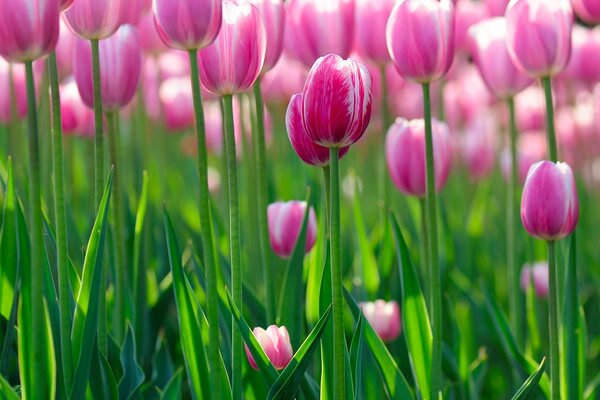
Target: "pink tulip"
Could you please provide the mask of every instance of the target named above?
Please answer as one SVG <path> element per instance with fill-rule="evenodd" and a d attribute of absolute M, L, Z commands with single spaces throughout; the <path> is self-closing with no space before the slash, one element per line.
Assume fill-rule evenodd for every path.
<path fill-rule="evenodd" d="M 100 43 L 100 58 L 101 64 L 100 69 L 102 88 L 102 102 L 107 111 L 114 111 L 127 105 L 132 99 L 135 94 L 140 78 L 142 62 L 138 33 L 133 25 L 123 25 L 116 34 Z M 82 99 L 89 107 L 93 107 L 93 89 L 91 49 L 87 41 L 77 40 L 74 51 L 74 74 Z"/>
<path fill-rule="evenodd" d="M 251 4 L 238 4 L 228 1 L 223 1 L 223 24 L 221 30 L 213 43 L 201 51 L 198 56 L 200 64 L 200 78 L 203 84 L 209 91 L 219 95 L 232 94 L 242 92 L 250 88 L 258 77 L 264 63 L 266 48 L 266 36 L 264 24 L 259 10 Z"/>
<path fill-rule="evenodd" d="M 27 62 L 40 58 L 54 50 L 58 39 L 59 31 L 59 0 L 0 0 L 0 56 L 11 62 Z"/>
<path fill-rule="evenodd" d="M 578 25 L 573 28 L 572 45 L 572 54 L 569 62 L 563 74 L 567 77 L 580 82 L 587 87 L 590 88 L 600 81 L 600 59 L 597 54 L 600 54 L 600 27 L 593 29 L 588 29 Z"/>
<path fill-rule="evenodd" d="M 506 12 L 507 28 L 507 45 L 509 53 L 517 67 L 536 78 L 552 76 L 563 70 L 568 63 L 571 51 L 571 34 L 573 23 L 573 15 L 570 3 L 566 0 L 511 0 Z"/>
<path fill-rule="evenodd" d="M 479 1 L 469 0 L 463 0 L 458 2 L 455 8 L 456 21 L 455 28 L 455 47 L 456 51 L 468 51 L 469 36 L 468 33 L 471 27 L 489 18 L 489 12 L 486 6 Z"/>
<path fill-rule="evenodd" d="M 455 29 L 454 8 L 450 0 L 404 0 L 395 6 L 388 21 L 386 30 L 387 46 L 392 59 L 398 71 L 404 78 L 421 83 L 431 82 L 440 79 L 449 69 L 452 64 L 454 56 L 454 35 Z"/>
<path fill-rule="evenodd" d="M 58 41 L 55 50 L 58 70 L 61 77 L 65 77 L 72 74 L 73 64 L 73 50 L 77 37 L 70 31 L 62 18 L 61 17 L 60 26 L 60 32 Z"/>
<path fill-rule="evenodd" d="M 452 130 L 458 129 L 470 124 L 479 115 L 486 111 L 487 107 L 492 103 L 493 98 L 474 65 L 468 64 L 461 68 L 454 78 L 445 85 L 443 93 L 444 107 L 446 121 Z"/>
<path fill-rule="evenodd" d="M 388 169 L 393 182 L 402 193 L 418 197 L 424 197 L 426 193 L 425 144 L 424 122 L 422 119 L 409 121 L 399 117 L 388 131 L 386 141 L 386 157 Z M 451 147 L 448 126 L 444 123 L 433 119 L 433 142 L 436 191 L 439 192 L 444 186 L 450 171 L 451 163 Z"/>
<path fill-rule="evenodd" d="M 67 8 L 71 6 L 74 0 L 61 0 L 60 3 L 60 10 L 63 11 L 67 9 Z"/>
<path fill-rule="evenodd" d="M 267 210 L 269 234 L 271 247 L 276 254 L 282 258 L 289 258 L 293 251 L 299 236 L 307 206 L 306 202 L 302 201 L 290 201 L 286 202 L 278 202 L 270 204 Z M 309 212 L 306 235 L 306 242 L 304 247 L 305 253 L 309 252 L 316 242 L 317 230 L 317 224 L 316 215 L 312 206 Z"/>
<path fill-rule="evenodd" d="M 355 0 L 290 0 L 288 4 L 286 31 L 286 48 L 292 56 L 301 61 L 305 66 L 310 67 L 318 58 L 330 53 L 334 53 L 344 58 L 349 57 L 352 50 L 354 32 Z"/>
<path fill-rule="evenodd" d="M 289 104 L 286 115 L 286 126 L 289 140 L 297 155 L 307 164 L 319 167 L 323 167 L 329 165 L 330 157 L 330 153 L 328 148 L 319 145 L 312 141 L 305 132 L 302 117 L 302 94 L 295 94 L 292 98 Z M 339 158 L 343 157 L 349 149 L 349 147 L 340 148 Z"/>
<path fill-rule="evenodd" d="M 261 85 L 264 100 L 268 103 L 282 103 L 287 104 L 290 99 L 294 94 L 302 91 L 308 72 L 307 68 L 302 64 L 296 60 L 291 58 L 284 53 L 279 61 L 274 68 L 265 73 L 261 81 Z"/>
<path fill-rule="evenodd" d="M 262 72 L 270 71 L 277 63 L 282 53 L 284 44 L 285 13 L 286 9 L 283 0 L 243 0 L 252 4 L 258 8 L 263 19 L 266 33 L 266 49 L 264 65 Z"/>
<path fill-rule="evenodd" d="M 600 23 L 600 2 L 593 0 L 572 0 L 572 4 L 575 12 L 580 18 L 588 23 L 595 24 Z"/>
<path fill-rule="evenodd" d="M 172 50 L 169 50 L 162 53 L 158 56 L 158 67 L 161 79 L 167 79 L 171 77 L 180 77 L 185 76 L 189 77 L 191 70 L 188 56 L 184 52 Z"/>
<path fill-rule="evenodd" d="M 396 339 L 399 335 L 401 331 L 401 318 L 399 304 L 395 301 L 386 302 L 383 300 L 377 300 L 374 302 L 361 302 L 360 306 L 363 313 L 368 322 L 383 341 L 390 342 Z"/>
<path fill-rule="evenodd" d="M 489 90 L 497 97 L 503 99 L 514 96 L 532 83 L 532 79 L 520 71 L 515 65 L 510 57 L 506 43 L 507 24 L 505 18 L 497 17 L 486 20 L 475 25 L 469 30 L 470 42 L 470 51 L 481 75 Z"/>
<path fill-rule="evenodd" d="M 76 84 L 72 77 L 60 85 L 60 95 L 63 133 L 67 135 L 74 134 L 89 137 L 93 137 L 94 131 L 94 114 L 92 110 L 83 103 Z"/>
<path fill-rule="evenodd" d="M 223 19 L 222 0 L 153 0 L 153 11 L 158 32 L 163 41 L 170 47 L 183 50 L 202 49 L 206 47 L 214 41 L 221 28 Z"/>
<path fill-rule="evenodd" d="M 352 59 L 345 60 L 333 53 L 318 59 L 309 72 L 303 91 L 302 115 L 304 128 L 308 136 L 316 143 L 325 147 L 346 147 L 358 141 L 364 133 L 369 123 L 371 114 L 371 76 L 363 65 Z"/>
<path fill-rule="evenodd" d="M 0 123 L 5 124 L 9 124 L 12 119 L 11 111 L 12 107 L 11 90 L 10 86 L 11 82 L 11 65 L 0 56 Z M 12 64 L 12 77 L 16 103 L 16 107 L 15 114 L 17 118 L 22 119 L 27 115 L 27 101 L 25 75 L 25 69 L 24 65 Z"/>
<path fill-rule="evenodd" d="M 278 328 L 276 325 L 271 325 L 265 330 L 259 327 L 253 328 L 253 333 L 258 342 L 272 364 L 277 370 L 281 370 L 286 367 L 293 357 L 293 351 L 287 329 L 283 326 Z M 248 360 L 253 369 L 259 369 L 247 345 L 245 345 L 245 349 Z"/>
<path fill-rule="evenodd" d="M 159 93 L 160 103 L 162 107 L 166 128 L 172 131 L 179 131 L 190 128 L 194 125 L 195 118 L 194 116 L 193 99 L 190 87 L 190 81 L 189 77 L 175 77 L 166 79 L 160 86 Z"/>
<path fill-rule="evenodd" d="M 127 24 L 137 25 L 145 11 L 147 11 L 151 0 L 128 0 L 124 6 L 122 23 Z"/>
<path fill-rule="evenodd" d="M 488 9 L 491 16 L 504 16 L 507 7 L 510 0 L 484 0 L 485 3 Z"/>
<path fill-rule="evenodd" d="M 539 262 L 532 265 L 526 264 L 522 267 L 520 280 L 521 288 L 525 293 L 532 284 L 533 286 L 536 297 L 541 298 L 547 298 L 549 291 L 549 271 L 547 262 Z"/>
<path fill-rule="evenodd" d="M 518 137 L 517 154 L 518 176 L 521 183 L 524 183 L 527 177 L 528 172 L 532 165 L 544 159 L 546 155 L 546 140 L 544 132 L 525 132 Z M 502 152 L 500 159 L 500 166 L 504 177 L 506 181 L 509 181 L 511 172 L 511 160 L 510 151 L 507 149 Z"/>
<path fill-rule="evenodd" d="M 386 25 L 392 10 L 399 0 L 380 0 L 376 1 L 368 0 L 356 0 L 355 50 L 360 57 L 375 64 L 383 65 L 388 63 L 391 59 L 386 44 Z"/>
<path fill-rule="evenodd" d="M 114 34 L 122 24 L 124 19 L 125 8 L 129 0 L 77 0 L 64 13 L 65 20 L 73 33 L 85 39 L 104 39 Z"/>
<path fill-rule="evenodd" d="M 560 162 L 541 161 L 531 167 L 524 185 L 521 206 L 521 217 L 524 227 L 531 235 L 540 239 L 551 241 L 560 239 L 570 234 L 576 227 L 579 216 L 578 200 L 573 172 L 568 164 Z"/>
<path fill-rule="evenodd" d="M 166 50 L 167 48 L 158 33 L 153 14 L 147 13 L 141 17 L 137 24 L 137 27 L 140 34 L 140 44 L 144 52 L 151 54 L 157 54 Z"/>

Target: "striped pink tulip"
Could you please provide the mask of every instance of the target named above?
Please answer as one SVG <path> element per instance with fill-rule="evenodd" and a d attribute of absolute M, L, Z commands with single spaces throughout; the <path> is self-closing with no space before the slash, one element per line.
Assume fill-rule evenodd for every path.
<path fill-rule="evenodd" d="M 13 64 L 12 66 L 0 56 L 0 123 L 5 124 L 9 124 L 12 118 L 11 111 L 12 106 L 11 91 L 11 67 L 12 69 L 12 79 L 15 97 L 16 108 L 15 112 L 16 118 L 23 119 L 27 114 L 27 100 L 25 74 L 25 69 L 24 65 Z"/>
<path fill-rule="evenodd" d="M 57 43 L 59 32 L 59 0 L 0 0 L 0 56 L 11 62 L 25 62 L 37 59 L 53 51 Z"/>
<path fill-rule="evenodd" d="M 122 24 L 128 0 L 76 0 L 64 13 L 64 18 L 73 33 L 85 39 L 104 39 L 114 34 Z"/>
<path fill-rule="evenodd" d="M 102 102 L 107 111 L 114 111 L 127 105 L 132 99 L 136 92 L 140 80 L 142 60 L 138 33 L 133 25 L 123 25 L 116 34 L 100 43 L 100 69 L 102 88 Z M 74 74 L 82 99 L 89 107 L 93 107 L 93 89 L 91 49 L 87 41 L 77 40 L 74 51 Z"/>
<path fill-rule="evenodd" d="M 358 141 L 364 133 L 370 121 L 372 97 L 371 92 L 371 77 L 365 66 L 353 59 L 345 60 L 333 53 L 318 59 L 309 72 L 304 88 L 302 110 L 303 122 L 306 133 L 315 143 L 325 147 L 346 147 Z"/>
<path fill-rule="evenodd" d="M 542 161 L 533 165 L 530 169 L 524 186 L 521 205 L 521 219 L 526 230 L 533 236 L 540 239 L 551 241 L 561 239 L 573 232 L 577 224 L 579 216 L 578 198 L 573 173 L 569 165 L 561 162 L 555 163 L 548 161 Z"/>
<path fill-rule="evenodd" d="M 319 145 L 311 140 L 304 129 L 302 117 L 302 94 L 297 94 L 292 97 L 286 113 L 286 126 L 289 140 L 293 148 L 302 161 L 310 165 L 321 167 L 329 165 L 330 159 L 330 152 L 328 148 Z M 349 147 L 343 147 L 340 150 L 339 158 L 343 157 L 349 149 Z"/>
<path fill-rule="evenodd" d="M 223 1 L 223 25 L 214 42 L 199 52 L 200 76 L 202 83 L 210 92 L 222 95 L 242 92 L 250 88 L 258 77 L 262 69 L 265 58 L 266 46 L 266 34 L 260 11 L 254 6 L 250 4 L 239 4 L 229 1 Z"/>
<path fill-rule="evenodd" d="M 258 8 L 263 19 L 266 33 L 266 49 L 264 65 L 262 72 L 268 71 L 276 65 L 283 51 L 284 39 L 284 34 L 286 10 L 283 0 L 245 0 Z"/>
<path fill-rule="evenodd" d="M 536 78 L 552 76 L 563 70 L 568 63 L 571 51 L 571 35 L 573 23 L 573 14 L 571 6 L 568 0 L 511 0 L 506 12 L 507 28 L 507 45 L 510 54 L 517 67 Z"/>
<path fill-rule="evenodd" d="M 386 42 L 386 25 L 392 10 L 399 0 L 381 0 L 377 1 L 367 0 L 356 0 L 356 16 L 355 39 L 355 50 L 361 58 L 376 64 L 383 65 L 391 61 Z"/>
<path fill-rule="evenodd" d="M 269 205 L 267 210 L 268 226 L 271 247 L 276 254 L 283 258 L 289 258 L 293 251 L 299 236 L 307 206 L 306 202 L 294 200 L 286 202 L 276 202 Z M 315 210 L 311 207 L 309 211 L 306 234 L 305 253 L 309 252 L 315 244 L 317 235 L 317 223 Z"/>
<path fill-rule="evenodd" d="M 520 283 L 521 288 L 525 293 L 529 287 L 533 286 L 536 297 L 541 298 L 547 298 L 549 293 L 549 270 L 547 262 L 538 262 L 531 265 L 525 264 L 521 270 Z"/>
<path fill-rule="evenodd" d="M 401 331 L 401 317 L 399 305 L 396 301 L 391 301 L 387 302 L 383 300 L 377 300 L 373 302 L 363 302 L 359 304 L 366 319 L 383 341 L 390 342 L 396 339 L 399 335 Z"/>
<path fill-rule="evenodd" d="M 278 327 L 275 325 L 271 325 L 266 330 L 259 327 L 253 328 L 253 333 L 258 342 L 272 364 L 277 370 L 281 370 L 286 367 L 293 357 L 293 351 L 288 332 L 284 326 Z M 245 345 L 245 349 L 248 360 L 253 369 L 259 369 L 247 345 Z"/>
<path fill-rule="evenodd" d="M 394 7 L 387 24 L 386 36 L 389 53 L 398 71 L 404 78 L 421 83 L 431 82 L 439 79 L 446 74 L 452 64 L 454 56 L 454 45 L 455 27 L 454 8 L 450 0 L 403 0 Z"/>
<path fill-rule="evenodd" d="M 575 12 L 581 19 L 588 23 L 593 24 L 600 24 L 600 3 L 596 0 L 572 0 L 572 4 Z"/>
<path fill-rule="evenodd" d="M 388 169 L 393 182 L 400 191 L 406 194 L 423 198 L 426 193 L 425 141 L 425 134 L 424 121 L 421 119 L 409 121 L 399 117 L 388 131 L 386 141 L 386 157 Z M 433 144 L 436 191 L 439 192 L 444 186 L 450 171 L 451 163 L 451 147 L 448 127 L 445 123 L 433 119 Z"/>
<path fill-rule="evenodd" d="M 158 32 L 163 41 L 170 47 L 185 50 L 200 49 L 204 48 L 214 41 L 221 27 L 223 18 L 222 5 L 222 0 L 153 0 L 153 11 Z"/>

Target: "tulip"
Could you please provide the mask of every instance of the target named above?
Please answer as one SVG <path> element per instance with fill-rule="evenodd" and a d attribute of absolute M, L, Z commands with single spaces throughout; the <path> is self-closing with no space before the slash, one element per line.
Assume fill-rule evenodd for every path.
<path fill-rule="evenodd" d="M 512 0 L 506 11 L 507 29 L 506 41 L 509 53 L 517 67 L 534 77 L 539 78 L 552 76 L 563 70 L 568 63 L 571 51 L 571 34 L 573 23 L 573 13 L 568 0 Z"/>
<path fill-rule="evenodd" d="M 287 202 L 278 202 L 270 204 L 267 208 L 269 236 L 272 249 L 276 254 L 282 258 L 288 258 L 291 256 L 299 236 L 307 206 L 307 203 L 303 201 L 291 201 Z M 309 252 L 316 242 L 317 230 L 317 226 L 316 215 L 312 206 L 309 211 L 306 234 L 306 240 L 304 248 L 305 253 Z"/>
<path fill-rule="evenodd" d="M 302 105 L 303 124 L 306 133 L 313 142 L 325 147 L 346 147 L 358 141 L 364 133 L 370 120 L 371 112 L 371 76 L 363 65 L 352 59 L 344 60 L 335 54 L 331 54 L 320 58 L 315 62 L 308 75 L 303 92 Z"/>
<path fill-rule="evenodd" d="M 309 67 L 320 57 L 330 53 L 337 54 L 343 58 L 349 57 L 352 50 L 354 32 L 355 0 L 292 0 L 288 2 L 286 32 L 286 48 L 290 54 Z"/>
<path fill-rule="evenodd" d="M 483 112 L 474 119 L 465 129 L 459 148 L 460 152 L 472 179 L 479 180 L 489 175 L 492 171 L 495 165 L 496 159 L 496 138 L 498 130 L 497 124 L 491 113 L 487 112 Z"/>
<path fill-rule="evenodd" d="M 506 42 L 507 24 L 504 18 L 498 17 L 486 20 L 475 25 L 469 31 L 470 43 L 470 51 L 481 75 L 489 90 L 497 97 L 501 99 L 506 99 L 514 96 L 520 92 L 532 83 L 532 79 L 520 71 L 513 62 L 509 54 Z"/>
<path fill-rule="evenodd" d="M 287 104 L 292 96 L 302 90 L 307 76 L 308 71 L 306 67 L 296 60 L 291 58 L 284 53 L 279 61 L 274 68 L 265 73 L 261 80 L 261 87 L 265 101 L 268 103 L 280 103 Z"/>
<path fill-rule="evenodd" d="M 446 83 L 443 93 L 444 109 L 446 120 L 450 128 L 454 130 L 468 125 L 481 114 L 485 112 L 492 102 L 493 98 L 477 70 L 473 65 L 465 65 L 460 71 L 454 79 Z"/>
<path fill-rule="evenodd" d="M 221 0 L 153 0 L 153 11 L 158 32 L 160 36 L 167 46 L 178 49 L 185 50 L 200 49 L 204 48 L 214 41 L 221 27 L 223 17 Z"/>
<path fill-rule="evenodd" d="M 559 162 L 541 161 L 532 166 L 526 179 L 523 191 L 521 207 L 521 216 L 524 227 L 532 236 L 549 241 L 554 241 L 569 235 L 576 227 L 579 215 L 578 199 L 574 177 L 569 164 Z"/>
<path fill-rule="evenodd" d="M 124 21 L 124 14 L 126 10 L 127 4 L 130 0 L 76 0 L 64 13 L 64 17 L 67 24 L 73 33 L 85 39 L 96 40 L 104 39 L 114 34 Z"/>
<path fill-rule="evenodd" d="M 394 301 L 385 302 L 384 300 L 377 300 L 374 302 L 364 302 L 360 303 L 361 310 L 369 323 L 382 340 L 386 342 L 390 342 L 396 339 L 399 335 L 401 331 L 401 322 L 400 309 L 398 303 Z"/>
<path fill-rule="evenodd" d="M 0 56 L 11 62 L 28 62 L 40 58 L 54 50 L 58 39 L 59 31 L 59 0 L 0 0 L 0 47 Z"/>
<path fill-rule="evenodd" d="M 71 6 L 74 0 L 61 0 L 60 3 L 60 10 L 63 11 L 67 9 L 67 8 Z"/>
<path fill-rule="evenodd" d="M 388 131 L 386 141 L 386 155 L 388 170 L 393 181 L 399 190 L 406 194 L 418 197 L 424 197 L 426 193 L 425 154 L 425 138 L 424 123 L 422 119 L 409 121 L 399 117 Z M 433 120 L 433 137 L 436 184 L 436 191 L 439 192 L 444 186 L 450 171 L 451 163 L 451 147 L 448 126 L 443 122 Z"/>
<path fill-rule="evenodd" d="M 167 48 L 158 33 L 156 25 L 154 21 L 154 17 L 152 13 L 147 13 L 141 17 L 137 24 L 137 26 L 140 36 L 140 45 L 143 51 L 150 54 L 157 54 L 166 50 Z"/>
<path fill-rule="evenodd" d="M 145 11 L 147 11 L 152 0 L 128 0 L 124 6 L 122 20 L 122 24 L 128 24 L 137 25 Z"/>
<path fill-rule="evenodd" d="M 536 297 L 541 298 L 547 298 L 549 293 L 549 270 L 547 262 L 539 262 L 532 265 L 526 264 L 522 268 L 520 280 L 522 290 L 526 292 L 532 283 L 533 285 Z"/>
<path fill-rule="evenodd" d="M 122 108 L 130 102 L 135 94 L 140 78 L 142 62 L 138 33 L 132 25 L 123 25 L 116 34 L 100 43 L 100 54 L 101 66 L 100 71 L 102 87 L 102 103 L 108 112 Z M 87 42 L 78 39 L 74 51 L 74 74 L 82 99 L 92 109 L 94 104 L 92 70 L 92 57 L 90 48 Z"/>
<path fill-rule="evenodd" d="M 293 357 L 293 351 L 288 332 L 285 326 L 279 327 L 272 325 L 265 330 L 259 327 L 253 328 L 253 333 L 258 342 L 272 364 L 277 370 L 281 370 L 286 367 Z M 259 369 L 247 345 L 245 345 L 245 349 L 248 360 L 253 369 Z"/>
<path fill-rule="evenodd" d="M 572 4 L 575 12 L 581 19 L 588 23 L 595 24 L 600 23 L 600 3 L 595 0 L 572 0 Z"/>
<path fill-rule="evenodd" d="M 9 124 L 12 120 L 12 104 L 11 93 L 14 89 L 15 102 L 16 108 L 13 113 L 17 118 L 22 119 L 27 115 L 27 101 L 25 75 L 25 70 L 24 66 L 15 64 L 11 66 L 7 61 L 0 57 L 0 123 L 5 124 Z M 11 72 L 12 78 L 13 90 L 11 90 Z"/>
<path fill-rule="evenodd" d="M 70 31 L 62 18 L 61 17 L 59 38 L 55 49 L 57 66 L 59 74 L 63 78 L 72 74 L 73 60 L 73 50 L 77 37 Z"/>
<path fill-rule="evenodd" d="M 495 16 L 504 16 L 505 12 L 510 0 L 484 0 L 485 3 L 489 11 L 490 15 Z"/>
<path fill-rule="evenodd" d="M 392 10 L 399 0 L 381 0 L 377 1 L 365 0 L 356 0 L 355 49 L 359 56 L 373 63 L 381 65 L 387 64 L 390 60 L 390 55 L 387 48 L 386 39 L 386 25 Z"/>
<path fill-rule="evenodd" d="M 468 33 L 471 27 L 489 18 L 489 12 L 486 6 L 482 2 L 471 0 L 463 0 L 458 2 L 455 8 L 456 21 L 455 28 L 455 47 L 456 51 L 468 51 L 468 46 L 469 38 Z"/>
<path fill-rule="evenodd" d="M 563 74 L 572 79 L 582 83 L 588 88 L 592 88 L 596 83 L 600 82 L 600 59 L 597 54 L 600 54 L 600 27 L 593 29 L 588 29 L 578 25 L 573 28 L 572 45 L 572 54 L 569 62 Z"/>
<path fill-rule="evenodd" d="M 262 73 L 271 70 L 277 63 L 282 53 L 284 44 L 284 33 L 286 10 L 283 0 L 245 0 L 258 8 L 261 14 L 264 23 L 266 35 L 266 50 L 264 63 Z"/>
<path fill-rule="evenodd" d="M 454 55 L 454 34 L 455 30 L 454 7 L 449 0 L 404 0 L 394 7 L 387 24 L 386 33 L 388 51 L 399 73 L 405 78 L 421 83 L 428 83 L 440 79 L 449 69 L 452 64 Z"/>
<path fill-rule="evenodd" d="M 159 93 L 160 103 L 162 107 L 162 111 L 166 127 L 172 131 L 180 131 L 193 127 L 194 121 L 194 108 L 192 95 L 189 89 L 189 77 L 174 77 L 166 79 L 160 86 Z"/>
<path fill-rule="evenodd" d="M 93 112 L 82 100 L 78 90 L 77 85 L 74 79 L 70 78 L 65 81 L 60 87 L 60 97 L 61 105 L 62 125 L 63 133 L 68 135 L 73 134 L 81 135 L 87 137 L 93 137 L 94 131 L 94 116 Z"/>

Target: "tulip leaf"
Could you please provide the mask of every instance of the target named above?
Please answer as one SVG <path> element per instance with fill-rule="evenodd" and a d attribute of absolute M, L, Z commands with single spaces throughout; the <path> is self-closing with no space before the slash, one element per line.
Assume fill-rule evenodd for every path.
<path fill-rule="evenodd" d="M 580 351 L 579 347 L 581 343 L 580 337 L 582 333 L 580 329 L 579 307 L 577 281 L 576 232 L 571 235 L 570 242 L 570 250 L 567 265 L 564 299 L 563 321 L 562 328 L 563 351 L 561 353 L 561 360 L 563 375 L 562 397 L 570 399 L 579 399 L 583 390 L 580 386 L 579 359 Z"/>
<path fill-rule="evenodd" d="M 136 347 L 135 338 L 130 324 L 128 322 L 125 340 L 121 349 L 120 357 L 123 368 L 123 375 L 118 385 L 119 399 L 129 400 L 134 395 L 144 381 L 144 373 L 137 361 Z"/>
<path fill-rule="evenodd" d="M 95 399 L 114 399 L 118 398 L 118 389 L 116 379 L 112 368 L 102 352 L 95 350 L 93 354 L 91 370 L 89 383 L 91 391 Z"/>
<path fill-rule="evenodd" d="M 181 385 L 183 377 L 183 369 L 181 368 L 176 371 L 172 377 L 168 382 L 161 394 L 160 399 L 163 400 L 177 400 L 181 398 Z"/>
<path fill-rule="evenodd" d="M 421 397 L 430 399 L 430 381 L 432 334 L 430 322 L 423 293 L 407 247 L 396 219 L 392 214 L 391 221 L 396 242 L 402 289 L 402 314 L 404 331 L 412 369 Z"/>
<path fill-rule="evenodd" d="M 378 266 L 369 241 L 364 222 L 360 200 L 359 191 L 356 187 L 353 202 L 353 213 L 359 252 L 360 254 L 360 263 L 362 270 L 361 276 L 363 277 L 365 287 L 369 296 L 375 296 L 379 288 L 380 282 L 379 271 Z M 357 183 L 357 178 L 353 180 Z"/>
<path fill-rule="evenodd" d="M 144 171 L 142 189 L 136 215 L 134 233 L 133 258 L 133 284 L 134 292 L 133 297 L 135 304 L 134 310 L 135 330 L 138 342 L 140 341 L 141 335 L 143 328 L 144 315 L 146 310 L 146 275 L 144 265 L 141 261 L 141 255 L 143 232 L 146 216 L 148 200 L 148 191 L 149 181 L 147 171 Z"/>
<path fill-rule="evenodd" d="M 599 373 L 595 375 L 593 379 L 589 382 L 584 391 L 584 397 L 582 397 L 586 400 L 590 400 L 595 399 L 596 390 L 600 387 L 600 371 Z"/>
<path fill-rule="evenodd" d="M 313 354 L 316 349 L 322 335 L 331 315 L 331 305 L 325 312 L 314 328 L 294 355 L 292 359 L 271 387 L 267 397 L 268 400 L 282 400 L 294 398 L 296 391 L 298 390 L 310 362 Z"/>
<path fill-rule="evenodd" d="M 363 328 L 364 314 L 361 312 L 358 319 L 351 343 L 350 350 L 350 354 L 351 368 L 353 373 L 354 391 L 356 397 L 360 399 L 361 387 L 362 358 L 363 338 Z"/>
<path fill-rule="evenodd" d="M 9 157 L 7 171 L 7 180 L 2 221 L 2 226 L 0 232 L 0 313 L 5 319 L 9 320 L 11 312 L 16 283 L 18 267 L 20 259 L 19 245 L 24 245 L 19 243 L 19 236 L 17 232 L 17 214 L 18 200 L 16 195 L 12 164 L 12 160 Z"/>
<path fill-rule="evenodd" d="M 20 400 L 20 398 L 15 391 L 7 381 L 1 374 L 0 376 L 0 397 L 4 400 Z"/>
<path fill-rule="evenodd" d="M 512 400 L 525 400 L 529 399 L 533 395 L 538 384 L 543 375 L 546 361 L 545 357 L 541 362 L 538 367 L 533 373 L 523 384 L 515 394 L 512 398 Z"/>

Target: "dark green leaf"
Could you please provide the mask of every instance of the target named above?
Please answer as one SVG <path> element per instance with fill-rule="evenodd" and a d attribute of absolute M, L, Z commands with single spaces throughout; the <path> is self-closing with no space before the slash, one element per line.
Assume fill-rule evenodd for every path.
<path fill-rule="evenodd" d="M 160 399 L 163 400 L 177 400 L 181 398 L 181 386 L 183 374 L 183 369 L 179 368 L 175 373 L 171 379 L 170 379 L 165 388 L 162 392 Z"/>
<path fill-rule="evenodd" d="M 128 322 L 125 340 L 122 347 L 120 357 L 124 372 L 118 386 L 119 399 L 126 400 L 130 399 L 137 391 L 144 381 L 144 372 L 137 362 L 136 345 L 134 336 L 131 325 Z"/>
<path fill-rule="evenodd" d="M 351 367 L 353 374 L 353 381 L 355 385 L 355 389 L 354 390 L 355 396 L 360 397 L 361 389 L 361 382 L 362 378 L 361 374 L 362 368 L 362 358 L 363 336 L 363 324 L 364 316 L 361 311 L 358 319 L 351 343 L 350 350 L 350 355 Z"/>

